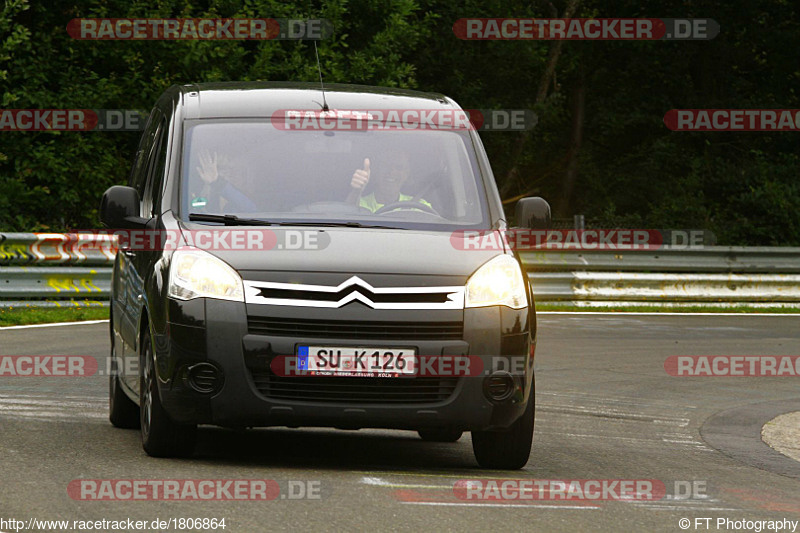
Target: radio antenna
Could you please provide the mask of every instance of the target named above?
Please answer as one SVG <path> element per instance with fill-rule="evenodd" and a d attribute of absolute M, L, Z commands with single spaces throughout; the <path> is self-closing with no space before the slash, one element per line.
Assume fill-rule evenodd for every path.
<path fill-rule="evenodd" d="M 325 112 L 330 111 L 326 101 L 324 86 L 322 75 L 320 62 L 318 53 L 316 40 L 314 40 L 314 45 L 319 75 L 320 81 L 323 100 L 322 111 Z"/>

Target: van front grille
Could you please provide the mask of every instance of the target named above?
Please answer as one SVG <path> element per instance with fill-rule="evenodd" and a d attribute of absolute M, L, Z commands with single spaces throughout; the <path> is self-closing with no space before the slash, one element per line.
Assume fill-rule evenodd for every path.
<path fill-rule="evenodd" d="M 364 339 L 454 340 L 463 338 L 463 321 L 441 322 L 400 322 L 325 320 L 283 318 L 248 316 L 248 329 L 251 334 L 293 337 Z"/>
<path fill-rule="evenodd" d="M 298 401 L 364 404 L 411 404 L 434 403 L 446 400 L 453 394 L 458 382 L 458 377 L 414 377 L 402 378 L 341 377 L 331 376 L 282 377 L 267 371 L 262 372 L 252 372 L 252 377 L 258 391 L 267 398 Z"/>

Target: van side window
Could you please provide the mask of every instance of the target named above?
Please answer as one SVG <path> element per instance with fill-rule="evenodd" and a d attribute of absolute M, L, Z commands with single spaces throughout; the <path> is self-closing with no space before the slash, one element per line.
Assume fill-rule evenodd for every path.
<path fill-rule="evenodd" d="M 153 216 L 160 208 L 161 196 L 161 192 L 168 154 L 169 128 L 167 118 L 162 116 L 155 137 L 148 159 L 147 170 L 147 184 L 144 192 L 142 196 L 142 202 L 143 216 L 148 217 Z"/>
<path fill-rule="evenodd" d="M 158 109 L 154 109 L 151 113 L 140 142 L 135 162 L 132 171 L 130 181 L 130 186 L 134 188 L 139 192 L 140 198 L 143 198 L 148 176 L 148 166 L 149 156 L 151 152 L 158 128 L 161 122 L 162 113 Z"/>

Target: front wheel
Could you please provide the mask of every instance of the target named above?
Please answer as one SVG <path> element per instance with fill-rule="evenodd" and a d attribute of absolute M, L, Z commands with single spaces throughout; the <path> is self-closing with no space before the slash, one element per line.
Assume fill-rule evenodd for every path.
<path fill-rule="evenodd" d="M 148 329 L 142 340 L 140 354 L 141 363 L 140 384 L 140 412 L 142 445 L 147 454 L 154 457 L 183 457 L 190 456 L 194 450 L 197 430 L 195 425 L 178 424 L 171 420 L 161 404 L 152 347 L 151 337 Z"/>
<path fill-rule="evenodd" d="M 138 406 L 121 390 L 118 378 L 113 371 L 109 378 L 109 420 L 116 428 L 132 429 L 136 429 L 140 427 L 140 415 Z"/>
<path fill-rule="evenodd" d="M 532 391 L 524 414 L 507 429 L 500 431 L 472 431 L 472 437 L 473 451 L 479 465 L 484 468 L 511 470 L 523 468 L 527 463 L 531 452 L 534 424 L 534 396 Z"/>
<path fill-rule="evenodd" d="M 109 419 L 114 427 L 128 429 L 136 429 L 140 427 L 140 418 L 139 409 L 135 402 L 130 399 L 120 387 L 118 375 L 119 365 L 116 364 L 114 345 L 115 339 L 113 332 L 113 318 L 110 322 L 112 330 L 110 335 L 111 339 L 111 348 L 110 355 L 112 363 L 111 370 L 109 377 Z"/>

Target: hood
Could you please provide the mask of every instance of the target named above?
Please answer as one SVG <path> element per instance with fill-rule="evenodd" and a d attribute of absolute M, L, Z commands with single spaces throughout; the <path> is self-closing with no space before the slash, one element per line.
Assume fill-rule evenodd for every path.
<path fill-rule="evenodd" d="M 451 231 L 429 231 L 364 228 L 260 227 L 231 226 L 227 227 L 187 224 L 183 229 L 185 237 L 190 237 L 200 230 L 257 232 L 263 236 L 263 246 L 239 246 L 235 249 L 225 249 L 224 245 L 206 249 L 242 273 L 275 271 L 418 275 L 452 276 L 461 277 L 464 281 L 483 264 L 505 251 L 501 248 L 465 250 Z"/>

